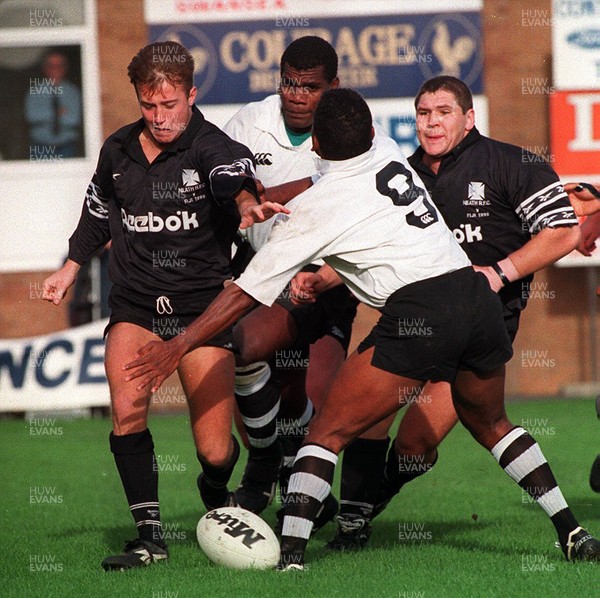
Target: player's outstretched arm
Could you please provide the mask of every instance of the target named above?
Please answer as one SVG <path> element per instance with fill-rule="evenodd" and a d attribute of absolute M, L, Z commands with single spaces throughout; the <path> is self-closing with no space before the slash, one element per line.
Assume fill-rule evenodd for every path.
<path fill-rule="evenodd" d="M 152 392 L 157 391 L 170 374 L 174 372 L 185 354 L 200 346 L 217 334 L 233 324 L 256 304 L 256 300 L 233 282 L 221 292 L 205 311 L 202 315 L 197 318 L 181 333 L 169 341 L 153 341 L 147 344 L 137 351 L 132 361 L 123 366 L 123 370 L 127 371 L 126 381 L 139 378 L 137 390 L 141 390 L 150 385 Z"/>
<path fill-rule="evenodd" d="M 288 182 L 275 186 L 264 188 L 264 193 L 261 194 L 261 200 L 272 202 L 284 205 L 292 199 L 312 186 L 312 180 L 309 176 L 305 178 Z"/>
<path fill-rule="evenodd" d="M 588 216 L 600 211 L 600 185 L 595 186 L 588 183 L 566 183 L 564 186 L 577 217 Z"/>
<path fill-rule="evenodd" d="M 74 284 L 79 270 L 81 266 L 72 260 L 68 259 L 63 267 L 44 280 L 43 287 L 42 299 L 53 303 L 58 306 L 64 297 L 68 289 Z"/>

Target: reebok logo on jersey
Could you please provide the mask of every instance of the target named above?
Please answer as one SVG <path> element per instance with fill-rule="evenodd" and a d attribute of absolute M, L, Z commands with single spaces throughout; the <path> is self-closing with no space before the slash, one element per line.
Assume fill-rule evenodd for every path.
<path fill-rule="evenodd" d="M 194 169 L 182 169 L 182 181 L 184 187 L 191 187 L 200 183 L 199 173 Z"/>
<path fill-rule="evenodd" d="M 265 152 L 261 153 L 256 153 L 255 156 L 256 166 L 263 165 L 268 165 L 268 166 L 272 165 L 272 160 L 271 162 L 272 154 L 268 152 Z"/>
<path fill-rule="evenodd" d="M 483 236 L 481 232 L 481 226 L 473 226 L 469 223 L 467 224 L 462 224 L 457 228 L 452 231 L 456 240 L 460 245 L 464 242 L 470 243 L 483 240 Z"/>
<path fill-rule="evenodd" d="M 176 232 L 182 229 L 189 230 L 198 228 L 197 214 L 186 211 L 178 211 L 164 219 L 152 212 L 142 215 L 136 216 L 129 214 L 122 208 L 121 211 L 122 222 L 126 229 L 131 232 L 159 232 L 166 228 L 169 232 Z"/>

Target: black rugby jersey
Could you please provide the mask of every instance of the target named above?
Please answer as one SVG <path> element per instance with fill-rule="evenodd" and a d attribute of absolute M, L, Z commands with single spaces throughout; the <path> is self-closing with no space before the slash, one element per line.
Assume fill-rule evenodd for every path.
<path fill-rule="evenodd" d="M 527 243 L 533 235 L 544 228 L 577 225 L 578 221 L 556 173 L 543 158 L 517 146 L 497 141 L 483 136 L 474 127 L 461 142 L 443 158 L 437 176 L 422 160 L 424 152 L 420 146 L 408 161 L 421 177 L 447 224 L 473 263 L 482 266 L 493 265 Z M 499 294 L 504 304 L 511 310 L 522 310 L 525 306 L 532 274 L 504 287 Z"/>
<path fill-rule="evenodd" d="M 100 247 L 112 238 L 109 266 L 109 277 L 113 283 L 143 294 L 186 294 L 222 285 L 223 281 L 231 276 L 230 263 L 231 248 L 240 220 L 234 196 L 240 189 L 245 188 L 256 194 L 253 155 L 245 146 L 233 140 L 206 119 L 194 105 L 191 119 L 183 133 L 150 164 L 144 154 L 138 138 L 145 125 L 142 119 L 120 129 L 106 140 L 101 151 L 96 171 L 88 188 L 80 220 L 69 242 L 69 258 L 82 265 Z"/>

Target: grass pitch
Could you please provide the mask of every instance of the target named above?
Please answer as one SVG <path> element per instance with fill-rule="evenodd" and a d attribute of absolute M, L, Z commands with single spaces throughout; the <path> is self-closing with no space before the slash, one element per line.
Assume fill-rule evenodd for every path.
<path fill-rule="evenodd" d="M 203 510 L 195 485 L 198 468 L 187 419 L 183 416 L 154 416 L 150 423 L 161 473 L 160 484 L 161 511 L 171 554 L 170 561 L 140 570 L 106 574 L 99 566 L 105 556 L 120 551 L 125 540 L 136 536 L 108 445 L 109 420 L 64 421 L 54 418 L 0 421 L 2 545 L 0 552 L 1 595 L 13 597 L 141 597 L 146 598 L 231 597 L 342 598 L 543 597 L 593 595 L 599 591 L 600 565 L 566 563 L 560 550 L 554 547 L 555 532 L 542 510 L 509 479 L 485 450 L 478 446 L 461 426 L 455 429 L 443 445 L 435 470 L 407 486 L 375 523 L 369 548 L 360 553 L 330 554 L 323 547 L 335 529 L 330 523 L 311 541 L 307 555 L 308 570 L 303 573 L 264 571 L 238 572 L 211 565 L 196 544 L 195 526 Z M 587 475 L 600 446 L 600 423 L 596 419 L 592 400 L 512 402 L 507 409 L 513 422 L 529 428 L 539 441 L 577 518 L 596 536 L 600 535 L 600 496 L 589 488 Z M 263 516 L 274 523 L 276 503 Z M 233 481 L 234 485 L 242 475 L 238 465 Z"/>

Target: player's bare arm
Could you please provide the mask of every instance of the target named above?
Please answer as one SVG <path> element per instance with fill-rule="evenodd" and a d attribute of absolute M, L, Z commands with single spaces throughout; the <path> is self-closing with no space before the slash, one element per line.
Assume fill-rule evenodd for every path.
<path fill-rule="evenodd" d="M 157 391 L 166 378 L 175 371 L 184 355 L 203 344 L 217 334 L 233 324 L 254 307 L 256 301 L 234 283 L 224 289 L 210 305 L 202 315 L 197 318 L 181 333 L 169 341 L 151 341 L 136 352 L 134 360 L 122 367 L 129 372 L 124 380 L 128 381 L 141 378 L 136 390 L 141 390 L 150 385 L 152 392 Z"/>
<path fill-rule="evenodd" d="M 579 226 L 570 227 L 545 228 L 536 235 L 522 247 L 511 254 L 506 258 L 500 261 L 494 266 L 474 266 L 474 269 L 485 274 L 488 279 L 493 290 L 497 292 L 508 283 L 538 271 L 552 264 L 572 251 L 577 247 L 581 235 Z"/>
<path fill-rule="evenodd" d="M 567 193 L 570 201 L 575 212 L 578 217 L 588 216 L 600 211 L 600 185 L 595 186 L 588 183 L 583 183 L 568 183 L 564 185 L 565 190 Z"/>
<path fill-rule="evenodd" d="M 63 267 L 44 280 L 42 299 L 54 303 L 54 305 L 59 305 L 64 297 L 67 291 L 74 283 L 81 266 L 72 260 L 68 259 Z"/>
<path fill-rule="evenodd" d="M 309 177 L 308 177 L 284 183 L 266 188 L 264 188 L 264 195 L 265 201 L 272 202 L 279 204 L 284 205 L 292 199 L 312 186 L 312 179 Z"/>
<path fill-rule="evenodd" d="M 293 303 L 298 305 L 315 302 L 318 295 L 330 289 L 343 284 L 342 280 L 332 267 L 325 264 L 316 272 L 300 272 L 291 280 L 291 298 Z"/>
<path fill-rule="evenodd" d="M 281 213 L 290 214 L 289 210 L 282 205 L 269 201 L 262 203 L 258 203 L 255 195 L 243 188 L 236 194 L 235 199 L 241 218 L 240 229 L 244 229 L 249 227 L 256 223 L 264 221 L 277 213 Z"/>

